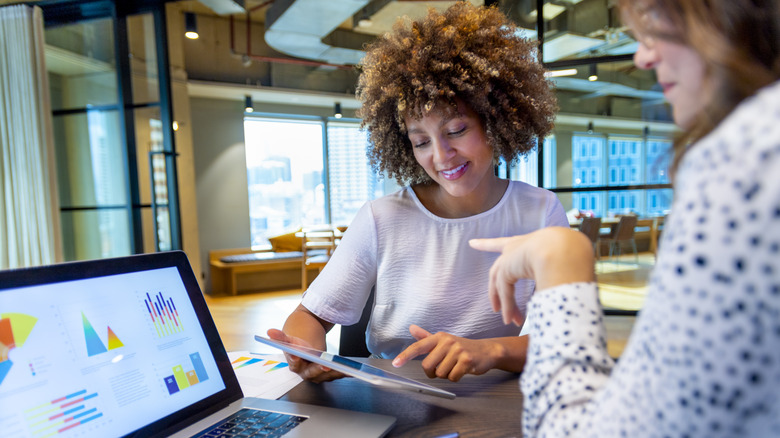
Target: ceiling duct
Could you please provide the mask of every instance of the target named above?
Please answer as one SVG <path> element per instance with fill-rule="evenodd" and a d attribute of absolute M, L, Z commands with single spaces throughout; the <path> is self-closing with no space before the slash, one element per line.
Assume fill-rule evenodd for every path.
<path fill-rule="evenodd" d="M 346 20 L 351 20 L 352 16 L 368 4 L 370 0 L 276 0 L 267 11 L 265 41 L 271 48 L 288 55 L 332 64 L 347 65 L 358 65 L 365 54 L 364 51 L 331 46 L 322 42 L 323 38 L 330 34 Z"/>
<path fill-rule="evenodd" d="M 199 0 L 199 2 L 209 8 L 215 13 L 219 15 L 225 15 L 245 13 L 245 0 Z"/>

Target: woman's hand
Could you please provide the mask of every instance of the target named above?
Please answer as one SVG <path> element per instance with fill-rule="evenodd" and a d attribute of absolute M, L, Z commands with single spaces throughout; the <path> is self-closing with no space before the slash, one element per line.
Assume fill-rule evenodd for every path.
<path fill-rule="evenodd" d="M 433 334 L 416 325 L 410 325 L 410 332 L 418 341 L 409 346 L 394 359 L 392 363 L 395 367 L 399 367 L 418 356 L 427 354 L 426 358 L 422 360 L 422 367 L 429 378 L 439 377 L 448 379 L 454 382 L 458 381 L 466 374 L 473 374 L 480 375 L 495 367 L 497 359 L 505 355 L 503 346 L 499 343 L 488 340 L 475 340 L 459 337 L 448 333 L 440 332 Z"/>
<path fill-rule="evenodd" d="M 524 321 L 524 315 L 519 311 L 514 296 L 516 282 L 522 278 L 536 280 L 536 290 L 541 290 L 562 284 L 578 282 L 589 282 L 595 280 L 593 247 L 591 241 L 580 231 L 562 227 L 547 227 L 525 235 L 504 238 L 486 239 L 473 239 L 468 243 L 475 249 L 502 253 L 490 268 L 489 279 L 489 295 L 494 311 L 501 311 L 504 322 L 522 325 Z"/>
<path fill-rule="evenodd" d="M 284 352 L 287 361 L 290 369 L 305 380 L 317 383 L 329 381 L 344 377 L 345 375 L 324 366 L 314 363 L 308 361 L 288 353 Z M 306 347 L 313 348 L 311 344 L 299 338 L 287 335 L 283 331 L 276 329 L 269 329 L 267 332 L 269 338 L 276 340 Z"/>

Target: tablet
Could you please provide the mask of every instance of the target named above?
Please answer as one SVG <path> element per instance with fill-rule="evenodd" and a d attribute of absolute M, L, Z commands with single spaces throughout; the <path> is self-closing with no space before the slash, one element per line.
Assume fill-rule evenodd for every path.
<path fill-rule="evenodd" d="M 256 335 L 255 339 L 260 342 L 269 345 L 306 360 L 320 364 L 342 373 L 382 387 L 401 389 L 452 399 L 457 396 L 453 393 L 401 376 L 361 362 L 355 361 L 345 357 L 318 350 L 271 339 Z"/>

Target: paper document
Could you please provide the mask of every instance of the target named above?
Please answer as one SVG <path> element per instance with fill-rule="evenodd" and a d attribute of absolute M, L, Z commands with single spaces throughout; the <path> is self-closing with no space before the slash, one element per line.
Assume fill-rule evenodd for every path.
<path fill-rule="evenodd" d="M 238 352 L 228 352 L 228 356 L 236 375 L 244 396 L 255 397 L 267 399 L 278 399 L 302 381 L 301 377 L 290 371 L 283 354 L 259 354 L 240 351 Z"/>

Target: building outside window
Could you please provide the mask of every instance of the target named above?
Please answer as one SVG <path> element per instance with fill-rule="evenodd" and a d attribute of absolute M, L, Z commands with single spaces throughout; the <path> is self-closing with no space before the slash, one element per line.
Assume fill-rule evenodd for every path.
<path fill-rule="evenodd" d="M 253 119 L 245 119 L 246 156 L 249 203 L 251 243 L 252 247 L 266 243 L 267 236 L 279 234 L 294 226 L 325 224 L 322 141 L 323 135 L 321 124 L 317 121 L 298 121 L 275 119 Z"/>
<path fill-rule="evenodd" d="M 247 117 L 244 122 L 249 200 L 251 245 L 257 247 L 268 243 L 267 238 L 299 228 L 329 224 L 348 225 L 365 202 L 395 191 L 399 187 L 393 182 L 379 177 L 372 169 L 366 156 L 367 140 L 365 132 L 361 131 L 357 122 L 337 122 L 320 119 L 280 118 Z"/>
<path fill-rule="evenodd" d="M 649 139 L 627 136 L 575 133 L 572 137 L 572 187 L 631 186 L 669 183 L 667 171 L 669 160 L 670 141 L 666 139 Z M 634 213 L 643 216 L 656 216 L 666 214 L 671 206 L 671 189 L 649 189 L 645 190 L 581 191 L 572 193 L 572 208 L 591 212 L 596 216 L 605 217 L 620 214 Z M 601 172 L 605 166 L 606 174 Z"/>
<path fill-rule="evenodd" d="M 365 131 L 360 131 L 358 123 L 328 122 L 327 129 L 329 183 L 331 222 L 337 225 L 348 225 L 365 202 L 384 195 L 384 183 L 372 170 L 366 154 L 367 146 L 367 136 Z"/>

